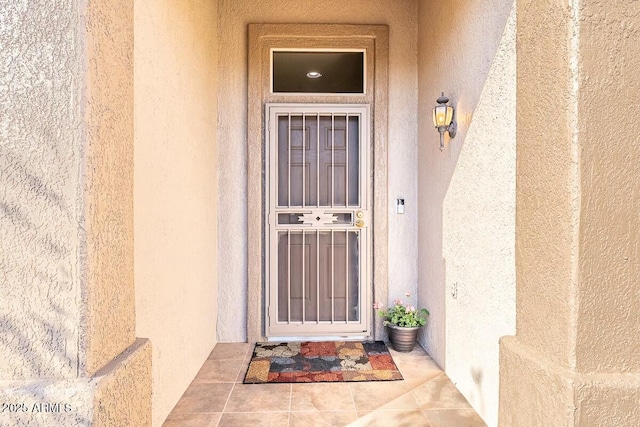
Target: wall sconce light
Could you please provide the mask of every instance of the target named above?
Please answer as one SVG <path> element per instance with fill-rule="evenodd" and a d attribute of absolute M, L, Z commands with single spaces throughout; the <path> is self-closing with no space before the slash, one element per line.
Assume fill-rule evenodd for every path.
<path fill-rule="evenodd" d="M 440 134 L 440 150 L 444 151 L 444 133 L 448 131 L 450 138 L 454 138 L 457 130 L 457 123 L 453 120 L 454 114 L 454 107 L 447 105 L 450 99 L 446 97 L 443 92 L 441 96 L 437 100 L 437 105 L 433 109 L 433 122 L 435 126 Z"/>

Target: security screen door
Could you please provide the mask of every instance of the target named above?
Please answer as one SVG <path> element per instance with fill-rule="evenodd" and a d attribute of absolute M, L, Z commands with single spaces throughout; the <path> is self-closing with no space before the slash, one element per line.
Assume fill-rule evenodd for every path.
<path fill-rule="evenodd" d="M 369 180 L 369 110 L 367 105 L 287 104 L 266 104 L 268 150 L 266 150 L 268 244 L 266 253 L 268 305 L 267 310 L 267 337 L 368 335 L 369 321 L 369 204 L 367 191 Z"/>

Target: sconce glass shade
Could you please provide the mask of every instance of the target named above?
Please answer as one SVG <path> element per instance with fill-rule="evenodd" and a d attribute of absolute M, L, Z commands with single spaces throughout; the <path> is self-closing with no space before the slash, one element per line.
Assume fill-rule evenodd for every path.
<path fill-rule="evenodd" d="M 453 117 L 454 108 L 445 104 L 450 100 L 442 95 L 437 101 L 438 105 L 434 107 L 433 112 L 433 122 L 435 127 L 439 127 L 443 126 L 446 127 L 450 125 L 452 121 Z"/>

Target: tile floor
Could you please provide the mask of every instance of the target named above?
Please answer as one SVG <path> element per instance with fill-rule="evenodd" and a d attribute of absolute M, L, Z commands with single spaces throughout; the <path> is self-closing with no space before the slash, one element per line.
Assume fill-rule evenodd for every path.
<path fill-rule="evenodd" d="M 287 427 L 304 426 L 419 426 L 442 427 L 479 427 L 485 424 L 451 382 L 421 347 L 417 347 L 410 353 L 390 352 L 406 380 L 385 382 L 290 384 L 241 384 L 254 346 L 246 343 L 221 343 L 216 346 L 191 384 L 164 423 L 164 427 L 283 426 Z"/>

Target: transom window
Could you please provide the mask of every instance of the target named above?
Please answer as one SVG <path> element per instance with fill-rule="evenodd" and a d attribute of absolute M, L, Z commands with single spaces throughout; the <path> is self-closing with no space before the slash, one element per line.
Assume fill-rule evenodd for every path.
<path fill-rule="evenodd" d="M 272 93 L 304 93 L 327 94 L 363 94 L 365 85 L 365 74 L 364 70 L 365 58 L 365 51 L 290 50 L 282 50 L 272 49 Z"/>

